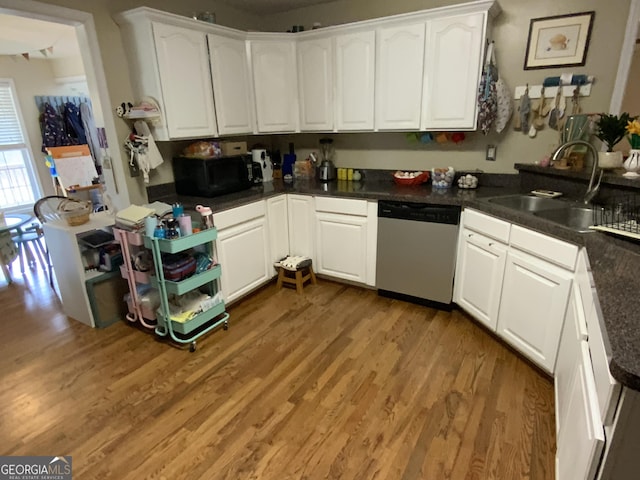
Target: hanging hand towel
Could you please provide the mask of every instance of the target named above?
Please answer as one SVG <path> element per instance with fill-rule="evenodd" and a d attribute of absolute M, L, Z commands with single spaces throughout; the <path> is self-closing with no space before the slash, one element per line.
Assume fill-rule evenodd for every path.
<path fill-rule="evenodd" d="M 496 118 L 494 124 L 494 128 L 497 133 L 499 133 L 503 131 L 510 119 L 513 113 L 513 102 L 512 102 L 510 89 L 501 77 L 499 77 L 496 83 L 497 103 L 497 107 Z"/>
<path fill-rule="evenodd" d="M 496 67 L 493 62 L 493 52 L 494 44 L 492 41 L 488 47 L 483 72 L 480 83 L 478 95 L 478 126 L 486 136 L 488 134 L 496 118 L 497 110 L 497 104 L 496 83 L 498 76 L 498 72 Z"/>
<path fill-rule="evenodd" d="M 163 159 L 158 149 L 148 126 L 145 121 L 139 120 L 134 123 L 134 127 L 141 142 L 145 144 L 147 149 L 138 156 L 139 168 L 143 174 L 144 182 L 149 184 L 149 173 L 151 169 L 155 169 L 163 163 Z"/>

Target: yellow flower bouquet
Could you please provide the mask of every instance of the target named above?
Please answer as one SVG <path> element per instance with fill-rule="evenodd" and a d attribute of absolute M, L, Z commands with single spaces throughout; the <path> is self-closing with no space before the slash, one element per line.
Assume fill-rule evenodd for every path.
<path fill-rule="evenodd" d="M 629 135 L 628 139 L 630 143 L 632 149 L 640 149 L 640 122 L 638 119 L 634 119 L 628 122 L 626 129 Z"/>

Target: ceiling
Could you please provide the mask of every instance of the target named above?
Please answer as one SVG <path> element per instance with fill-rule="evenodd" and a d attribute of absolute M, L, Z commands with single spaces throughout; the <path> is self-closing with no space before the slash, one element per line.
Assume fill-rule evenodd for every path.
<path fill-rule="evenodd" d="M 223 2 L 239 10 L 245 11 L 256 14 L 263 15 L 279 13 L 318 4 L 328 3 L 336 0 L 220 0 Z"/>
<path fill-rule="evenodd" d="M 51 59 L 70 57 L 79 55 L 79 49 L 75 29 L 70 26 L 22 17 L 0 14 L 0 55 L 21 55 L 27 52 L 32 59 L 45 58 L 41 50 L 46 51 L 46 58 Z M 220 0 L 232 7 L 258 15 L 273 14 L 313 5 L 331 2 L 336 0 Z M 53 51 L 47 51 L 51 46 Z"/>
<path fill-rule="evenodd" d="M 0 55 L 20 55 L 24 53 L 29 53 L 30 58 L 46 58 L 40 51 L 45 49 L 47 58 L 59 58 L 70 57 L 79 55 L 79 48 L 74 27 L 22 17 L 0 14 Z M 47 51 L 51 46 L 53 51 Z"/>

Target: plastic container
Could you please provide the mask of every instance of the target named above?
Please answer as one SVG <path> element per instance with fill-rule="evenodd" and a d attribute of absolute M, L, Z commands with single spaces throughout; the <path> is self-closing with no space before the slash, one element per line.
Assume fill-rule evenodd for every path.
<path fill-rule="evenodd" d="M 453 183 L 455 175 L 455 171 L 451 166 L 446 168 L 436 168 L 432 169 L 432 188 L 450 188 Z"/>

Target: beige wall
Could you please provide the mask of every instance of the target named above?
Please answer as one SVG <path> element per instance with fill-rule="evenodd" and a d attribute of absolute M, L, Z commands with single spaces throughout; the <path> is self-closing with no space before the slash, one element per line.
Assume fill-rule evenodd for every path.
<path fill-rule="evenodd" d="M 597 77 L 591 96 L 583 100 L 584 112 L 608 111 L 629 9 L 629 0 L 610 0 L 606 2 L 595 0 L 542 0 L 527 2 L 523 0 L 498 0 L 503 10 L 494 23 L 493 38 L 496 42 L 497 60 L 501 75 L 512 90 L 518 85 L 541 83 L 546 76 L 556 76 L 563 72 L 584 73 Z M 408 142 L 403 134 L 347 134 L 333 135 L 337 145 L 336 164 L 345 166 L 377 168 L 427 169 L 436 166 L 451 165 L 458 169 L 480 169 L 490 172 L 512 172 L 515 162 L 534 162 L 549 154 L 558 142 L 558 133 L 547 127 L 534 139 L 513 131 L 510 124 L 500 135 L 492 133 L 486 137 L 480 133 L 469 133 L 464 143 L 457 145 L 421 145 Z M 596 12 L 586 65 L 581 67 L 524 71 L 523 65 L 530 19 L 591 10 Z M 459 3 L 455 1 L 439 0 L 427 2 L 420 0 L 340 0 L 265 18 L 265 25 L 272 31 L 285 31 L 292 25 L 305 25 L 307 29 L 316 21 L 324 25 L 331 25 Z M 317 136 L 306 136 L 298 139 L 296 147 L 317 148 Z M 498 145 L 496 162 L 484 161 L 487 144 Z M 288 139 L 279 139 L 282 147 Z"/>
<path fill-rule="evenodd" d="M 39 123 L 39 112 L 34 97 L 41 95 L 77 95 L 69 86 L 57 83 L 52 68 L 51 62 L 32 58 L 28 61 L 20 57 L 15 59 L 5 56 L 0 56 L 0 78 L 12 78 L 15 84 L 19 104 L 29 139 L 31 149 L 36 166 L 43 193 L 48 194 L 53 194 L 53 188 L 48 169 L 44 163 L 44 158 L 41 151 L 42 141 Z"/>

